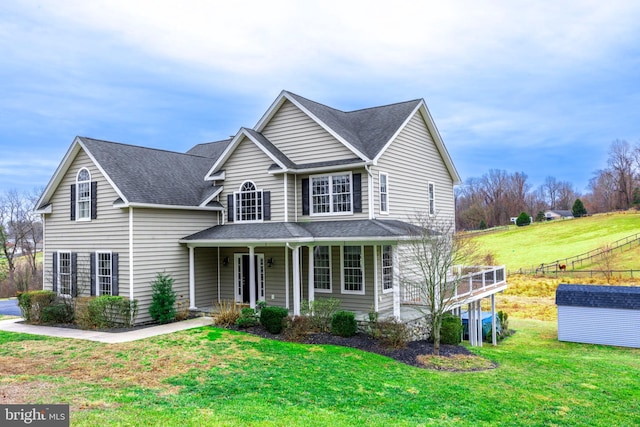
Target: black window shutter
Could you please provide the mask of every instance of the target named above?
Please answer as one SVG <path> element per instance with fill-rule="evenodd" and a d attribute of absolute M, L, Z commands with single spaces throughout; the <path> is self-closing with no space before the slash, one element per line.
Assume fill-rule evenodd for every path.
<path fill-rule="evenodd" d="M 111 270 L 112 278 L 112 296 L 119 296 L 119 267 L 118 269 L 119 262 L 119 258 L 118 253 L 112 253 L 111 257 L 112 267 L 112 272 Z"/>
<path fill-rule="evenodd" d="M 230 193 L 227 197 L 227 221 L 229 222 L 233 222 L 234 218 L 234 195 Z"/>
<path fill-rule="evenodd" d="M 271 220 L 271 208 L 270 191 L 263 191 L 263 219 L 269 221 L 267 220 Z"/>
<path fill-rule="evenodd" d="M 92 180 L 91 185 L 91 219 L 96 219 L 97 217 L 97 182 Z"/>
<path fill-rule="evenodd" d="M 73 252 L 71 255 L 71 294 L 73 297 L 77 297 L 77 253 Z"/>
<path fill-rule="evenodd" d="M 72 183 L 70 190 L 71 195 L 70 198 L 70 219 L 75 221 L 76 217 L 76 185 Z"/>
<path fill-rule="evenodd" d="M 57 270 L 58 265 L 57 267 L 58 253 L 53 251 L 52 256 L 52 288 L 53 292 L 57 292 L 58 285 Z"/>
<path fill-rule="evenodd" d="M 97 293 L 96 292 L 96 254 L 91 252 L 90 257 L 90 295 L 94 297 Z"/>
<path fill-rule="evenodd" d="M 353 174 L 353 209 L 354 213 L 362 213 L 362 202 L 361 179 L 361 174 Z"/>
<path fill-rule="evenodd" d="M 309 178 L 305 178 L 301 180 L 302 186 L 302 211 L 303 215 L 308 215 L 310 214 L 309 203 Z"/>

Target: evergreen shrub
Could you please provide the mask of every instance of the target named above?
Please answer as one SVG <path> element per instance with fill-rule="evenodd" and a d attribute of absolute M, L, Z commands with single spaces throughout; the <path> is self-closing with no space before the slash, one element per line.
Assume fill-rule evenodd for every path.
<path fill-rule="evenodd" d="M 345 311 L 337 311 L 333 316 L 331 323 L 331 330 L 333 334 L 344 337 L 350 337 L 356 334 L 357 330 L 357 323 L 355 319 L 355 315 L 353 312 Z"/>
<path fill-rule="evenodd" d="M 288 310 L 284 308 L 278 307 L 265 307 L 261 310 L 260 317 L 260 322 L 270 333 L 274 334 L 278 334 L 282 331 L 283 327 L 283 321 L 288 315 Z"/>

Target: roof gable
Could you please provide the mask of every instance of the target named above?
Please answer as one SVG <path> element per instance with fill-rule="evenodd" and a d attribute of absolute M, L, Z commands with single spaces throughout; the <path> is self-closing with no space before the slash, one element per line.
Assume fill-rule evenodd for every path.
<path fill-rule="evenodd" d="M 283 170 L 295 167 L 295 164 L 283 154 L 280 150 L 261 134 L 252 129 L 242 128 L 230 142 L 215 162 L 204 176 L 205 181 L 215 180 L 217 173 L 224 165 L 243 141 L 247 139 L 253 143 L 277 165 Z"/>
<path fill-rule="evenodd" d="M 123 207 L 131 204 L 148 205 L 159 205 L 189 207 L 197 207 L 212 194 L 211 185 L 205 182 L 202 177 L 212 162 L 210 158 L 193 155 L 105 141 L 84 137 L 76 137 L 38 203 L 38 207 L 48 201 L 80 150 L 84 150 L 116 192 L 121 200 L 118 204 Z"/>

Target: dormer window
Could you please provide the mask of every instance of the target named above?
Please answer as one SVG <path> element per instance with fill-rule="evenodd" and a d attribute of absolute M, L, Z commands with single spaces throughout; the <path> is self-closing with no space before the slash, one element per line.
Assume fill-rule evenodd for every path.
<path fill-rule="evenodd" d="M 77 194 L 76 201 L 77 205 L 76 209 L 77 215 L 76 220 L 91 220 L 91 177 L 90 172 L 85 168 L 81 168 L 77 175 L 76 182 L 76 188 Z"/>
<path fill-rule="evenodd" d="M 234 193 L 235 199 L 235 221 L 240 222 L 248 222 L 263 221 L 263 194 L 262 190 L 258 190 L 253 182 L 249 181 L 245 181 L 240 187 L 238 192 Z"/>

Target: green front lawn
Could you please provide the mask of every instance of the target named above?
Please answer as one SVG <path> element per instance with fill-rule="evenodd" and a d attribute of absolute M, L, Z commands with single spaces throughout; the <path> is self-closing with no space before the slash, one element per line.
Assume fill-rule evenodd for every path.
<path fill-rule="evenodd" d="M 447 425 L 603 425 L 640 425 L 640 350 L 557 342 L 554 322 L 512 319 L 511 326 L 518 332 L 495 348 L 487 346 L 472 351 L 499 364 L 498 369 L 467 373 L 433 371 L 406 366 L 385 357 L 345 348 L 284 343 L 214 328 L 201 328 L 133 343 L 109 345 L 80 341 L 41 338 L 26 335 L 0 332 L 0 395 L 14 396 L 12 403 L 71 403 L 73 425 L 194 425 L 271 425 L 275 426 L 378 425 L 384 426 Z"/>

